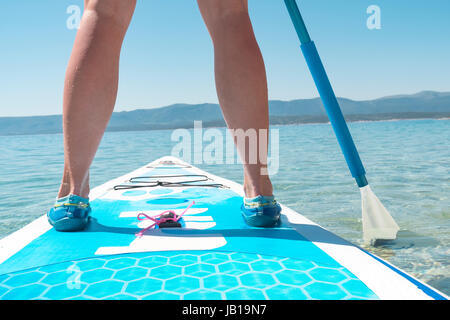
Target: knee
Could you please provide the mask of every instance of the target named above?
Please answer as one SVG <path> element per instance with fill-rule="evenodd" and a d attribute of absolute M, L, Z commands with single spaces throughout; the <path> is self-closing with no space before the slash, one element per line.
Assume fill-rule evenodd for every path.
<path fill-rule="evenodd" d="M 208 28 L 213 28 L 215 27 L 220 28 L 226 26 L 228 26 L 234 22 L 244 19 L 248 19 L 248 15 L 247 0 L 198 0 L 198 5 L 206 24 L 207 24 Z"/>
<path fill-rule="evenodd" d="M 107 20 L 111 21 L 122 26 L 128 26 L 134 11 L 136 4 L 136 0 L 85 0 L 85 12 L 92 12 L 96 15 L 98 19 Z"/>

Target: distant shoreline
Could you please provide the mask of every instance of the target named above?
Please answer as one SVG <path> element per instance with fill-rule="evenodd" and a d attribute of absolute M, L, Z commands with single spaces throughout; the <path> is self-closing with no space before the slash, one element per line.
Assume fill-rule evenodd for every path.
<path fill-rule="evenodd" d="M 391 96 L 368 101 L 356 101 L 345 98 L 338 98 L 340 107 L 348 122 L 377 121 L 391 121 L 421 119 L 445 119 L 450 118 L 450 92 L 423 91 L 416 94 Z M 140 109 L 129 111 L 113 112 L 107 128 L 108 132 L 131 131 L 164 130 L 172 130 L 182 128 L 188 129 L 193 127 L 195 121 L 201 121 L 203 127 L 225 127 L 225 122 L 219 104 L 204 103 L 202 104 L 176 104 L 160 108 Z M 301 99 L 288 101 L 274 100 L 269 100 L 269 112 L 271 125 L 308 124 L 317 124 L 329 122 L 321 98 Z M 6 136 L 17 135 L 53 134 L 62 132 L 62 114 L 57 115 L 20 117 L 0 117 L 0 135 Z M 245 105 L 240 107 L 245 109 Z"/>
<path fill-rule="evenodd" d="M 350 115 L 345 117 L 348 123 L 380 122 L 412 121 L 421 120 L 429 120 L 446 121 L 450 120 L 450 113 L 446 113 L 445 115 L 439 114 L 435 114 L 425 117 L 406 117 L 406 114 L 400 114 L 405 117 L 391 118 L 379 118 L 384 114 L 370 115 L 364 115 L 363 119 L 358 119 L 357 115 Z M 280 119 L 280 117 L 272 117 L 270 124 L 272 126 L 286 126 L 303 125 L 326 124 L 330 123 L 328 117 L 321 117 L 318 119 L 303 118 L 302 121 L 296 121 L 295 117 L 281 117 L 284 118 L 290 118 L 291 121 L 286 122 L 286 119 Z M 149 128 L 125 128 L 111 127 L 107 128 L 106 132 L 127 132 L 156 131 L 160 131 L 182 129 L 193 129 L 194 125 L 185 125 L 161 128 L 147 127 Z M 0 136 L 30 136 L 39 135 L 58 134 L 62 134 L 62 130 L 58 132 L 44 132 L 32 133 L 0 134 Z M 203 122 L 202 127 L 205 128 L 226 128 L 225 123 L 217 123 L 223 121 L 214 121 L 210 122 Z M 374 119 L 367 119 L 372 117 Z"/>

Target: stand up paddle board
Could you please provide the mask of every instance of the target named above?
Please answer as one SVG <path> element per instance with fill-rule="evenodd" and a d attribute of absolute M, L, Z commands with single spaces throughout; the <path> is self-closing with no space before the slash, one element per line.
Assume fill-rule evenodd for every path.
<path fill-rule="evenodd" d="M 240 214 L 242 199 L 242 186 L 234 182 L 212 175 L 173 157 L 163 157 L 135 171 L 93 189 L 90 195 L 92 211 L 91 221 L 85 231 L 67 233 L 55 231 L 48 223 L 45 215 L 0 241 L 0 299 L 212 299 L 252 299 L 448 299 L 443 294 L 372 254 L 337 236 L 289 208 L 282 206 L 282 221 L 278 227 L 266 229 L 248 227 Z M 173 216 L 180 217 L 175 225 L 153 225 L 155 217 L 170 209 Z"/>

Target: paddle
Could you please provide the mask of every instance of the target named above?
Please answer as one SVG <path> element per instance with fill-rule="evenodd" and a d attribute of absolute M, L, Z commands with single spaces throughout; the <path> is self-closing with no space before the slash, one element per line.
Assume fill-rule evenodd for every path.
<path fill-rule="evenodd" d="M 351 173 L 361 191 L 362 203 L 362 214 L 363 238 L 365 242 L 374 244 L 376 240 L 391 240 L 395 239 L 399 228 L 395 221 L 383 205 L 372 191 L 366 178 L 366 173 L 347 125 L 317 50 L 309 35 L 297 5 L 296 0 L 284 0 L 290 16 L 295 28 L 301 43 L 301 49 L 305 58 L 334 131 Z"/>

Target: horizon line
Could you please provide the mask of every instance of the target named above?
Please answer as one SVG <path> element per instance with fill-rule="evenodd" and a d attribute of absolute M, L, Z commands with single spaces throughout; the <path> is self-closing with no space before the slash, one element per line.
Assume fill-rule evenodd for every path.
<path fill-rule="evenodd" d="M 394 94 L 385 96 L 381 96 L 376 98 L 359 100 L 343 97 L 336 97 L 339 99 L 344 99 L 353 101 L 358 102 L 362 102 L 373 101 L 381 99 L 412 96 L 424 93 L 450 94 L 450 91 L 423 90 L 414 93 L 404 94 Z M 131 112 L 139 110 L 149 110 L 166 108 L 178 105 L 184 105 L 189 106 L 211 104 L 220 106 L 218 102 L 187 103 L 178 102 L 170 104 L 161 106 L 147 107 L 143 106 L 130 110 L 113 111 L 113 113 L 127 112 Z M 62 116 L 62 112 L 57 114 L 44 114 L 24 115 L 20 115 L 4 116 L 0 115 L 0 118 L 16 118 L 39 117 L 58 116 Z M 311 98 L 299 98 L 287 100 L 279 99 L 269 99 L 269 102 L 274 101 L 289 102 L 301 100 L 313 100 L 320 99 L 320 96 L 316 96 Z"/>

